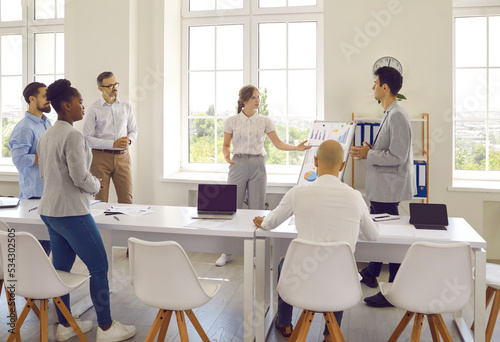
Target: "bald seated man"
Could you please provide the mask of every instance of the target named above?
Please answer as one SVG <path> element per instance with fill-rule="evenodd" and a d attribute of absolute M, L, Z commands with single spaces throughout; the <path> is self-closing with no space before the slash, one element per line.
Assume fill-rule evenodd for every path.
<path fill-rule="evenodd" d="M 354 252 L 358 238 L 366 240 L 377 240 L 379 235 L 378 227 L 373 221 L 360 192 L 341 182 L 338 177 L 340 172 L 345 167 L 343 147 L 335 140 L 327 140 L 320 145 L 314 158 L 314 163 L 317 168 L 318 176 L 317 180 L 311 183 L 296 186 L 287 192 L 276 209 L 264 217 L 255 217 L 253 221 L 258 227 L 267 230 L 274 229 L 291 216 L 295 214 L 295 224 L 299 238 L 311 241 L 324 242 L 344 241 L 348 242 Z M 275 327 L 283 337 L 289 338 L 293 330 L 291 322 L 293 307 L 278 297 L 278 313 L 275 323 Z M 333 313 L 340 327 L 343 311 Z M 332 341 L 325 324 L 325 341 Z M 283 260 L 281 260 L 278 270 L 278 278 L 281 271 Z"/>

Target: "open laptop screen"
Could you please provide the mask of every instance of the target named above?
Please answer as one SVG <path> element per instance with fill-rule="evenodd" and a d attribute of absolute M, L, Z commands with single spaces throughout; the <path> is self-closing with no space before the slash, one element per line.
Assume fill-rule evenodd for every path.
<path fill-rule="evenodd" d="M 198 189 L 198 211 L 209 212 L 216 212 L 220 211 L 227 212 L 236 212 L 237 185 L 227 184 L 199 184 Z"/>

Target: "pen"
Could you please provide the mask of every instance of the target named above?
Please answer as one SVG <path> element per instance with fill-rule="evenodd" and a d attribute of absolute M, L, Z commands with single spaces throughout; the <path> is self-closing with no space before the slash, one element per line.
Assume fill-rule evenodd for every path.
<path fill-rule="evenodd" d="M 29 208 L 28 212 L 31 212 L 37 209 L 38 209 L 38 207 L 34 207 L 30 209 Z"/>
<path fill-rule="evenodd" d="M 120 221 L 120 219 L 116 216 L 112 216 L 118 221 Z"/>
<path fill-rule="evenodd" d="M 391 216 L 389 215 L 382 215 L 378 216 L 375 216 L 374 219 L 387 218 Z"/>

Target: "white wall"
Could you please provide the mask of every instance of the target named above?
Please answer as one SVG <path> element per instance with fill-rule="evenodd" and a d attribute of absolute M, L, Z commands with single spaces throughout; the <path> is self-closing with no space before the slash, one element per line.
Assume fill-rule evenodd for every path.
<path fill-rule="evenodd" d="M 452 22 L 452 0 L 438 1 L 431 0 L 343 1 L 325 0 L 325 111 L 327 120 L 349 120 L 352 112 L 364 115 L 382 115 L 380 107 L 373 98 L 371 69 L 374 61 L 381 56 L 392 55 L 402 62 L 404 70 L 404 86 L 401 92 L 409 99 L 402 104 L 411 116 L 426 112 L 431 115 L 430 196 L 431 202 L 442 202 L 448 204 L 450 216 L 464 216 L 479 232 L 483 234 L 483 201 L 500 202 L 500 195 L 493 193 L 467 192 L 449 192 L 448 187 L 452 185 Z M 139 0 L 67 1 L 66 20 L 66 75 L 83 94 L 85 102 L 89 104 L 97 98 L 98 94 L 95 84 L 95 78 L 99 72 L 108 69 L 114 71 L 123 86 L 119 91 L 133 100 L 140 130 L 138 142 L 132 152 L 135 202 L 174 205 L 188 205 L 188 189 L 194 189 L 193 184 L 161 182 L 164 167 L 173 172 L 179 168 L 180 152 L 180 133 L 163 137 L 163 125 L 180 125 L 180 24 L 179 19 L 180 1 Z M 342 52 L 350 46 L 354 48 L 352 55 Z M 488 257 L 495 257 L 493 249 L 488 249 Z M 163 159 L 163 145 L 168 147 Z M 162 81 L 162 70 L 166 72 Z M 485 236 L 495 236 L 486 232 Z"/>

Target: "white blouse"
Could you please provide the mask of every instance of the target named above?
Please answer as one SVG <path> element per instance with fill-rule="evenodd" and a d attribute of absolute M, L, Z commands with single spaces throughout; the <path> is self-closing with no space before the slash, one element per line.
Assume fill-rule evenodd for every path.
<path fill-rule="evenodd" d="M 275 125 L 269 117 L 261 115 L 257 113 L 248 118 L 242 111 L 239 115 L 232 116 L 226 119 L 224 125 L 224 132 L 232 134 L 232 154 L 244 154 L 265 155 L 264 143 L 267 133 L 271 132 L 275 130 Z"/>

